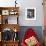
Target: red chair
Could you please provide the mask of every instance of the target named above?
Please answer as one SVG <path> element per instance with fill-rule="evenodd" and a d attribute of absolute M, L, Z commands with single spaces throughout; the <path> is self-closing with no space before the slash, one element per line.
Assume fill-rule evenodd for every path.
<path fill-rule="evenodd" d="M 22 39 L 21 46 L 26 46 L 25 39 L 29 39 L 27 38 L 34 36 L 35 37 L 37 37 L 36 33 L 34 32 L 32 28 L 31 28 L 27 29 L 27 31 L 25 33 L 23 38 Z M 35 46 L 40 46 L 42 45 L 38 42 Z M 37 39 L 38 38 L 36 38 L 36 39 Z"/>

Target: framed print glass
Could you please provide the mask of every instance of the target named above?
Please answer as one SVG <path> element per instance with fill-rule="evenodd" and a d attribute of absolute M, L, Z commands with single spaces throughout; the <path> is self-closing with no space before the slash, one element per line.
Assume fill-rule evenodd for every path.
<path fill-rule="evenodd" d="M 8 18 L 8 24 L 17 24 L 17 16 L 12 16 Z"/>
<path fill-rule="evenodd" d="M 12 40 L 13 30 L 12 30 L 9 28 L 4 28 L 2 32 L 2 40 L 5 41 Z"/>
<path fill-rule="evenodd" d="M 25 19 L 28 20 L 36 20 L 36 8 L 32 7 L 27 7 L 29 8 L 25 8 Z"/>
<path fill-rule="evenodd" d="M 9 15 L 9 10 L 2 10 L 2 15 Z"/>

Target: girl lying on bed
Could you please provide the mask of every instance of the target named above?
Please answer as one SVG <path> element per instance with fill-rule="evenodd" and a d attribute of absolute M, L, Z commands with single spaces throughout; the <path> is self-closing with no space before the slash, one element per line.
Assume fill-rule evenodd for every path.
<path fill-rule="evenodd" d="M 23 46 L 41 46 L 40 42 L 38 41 L 36 33 L 33 31 L 34 30 L 30 28 L 26 30 L 28 31 L 25 32 L 24 38 L 23 36 L 21 44 Z"/>

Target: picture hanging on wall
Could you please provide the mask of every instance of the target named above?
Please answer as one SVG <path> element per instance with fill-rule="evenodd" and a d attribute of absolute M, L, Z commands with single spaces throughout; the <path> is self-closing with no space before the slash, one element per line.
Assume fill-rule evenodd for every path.
<path fill-rule="evenodd" d="M 27 7 L 29 8 L 25 8 L 25 19 L 28 20 L 36 20 L 36 8 L 32 7 Z"/>

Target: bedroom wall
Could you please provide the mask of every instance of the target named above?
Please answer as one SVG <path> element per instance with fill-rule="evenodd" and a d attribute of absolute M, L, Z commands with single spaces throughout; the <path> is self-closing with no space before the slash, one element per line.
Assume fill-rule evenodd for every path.
<path fill-rule="evenodd" d="M 43 26 L 43 11 L 42 0 L 30 0 L 32 1 L 28 0 L 24 0 L 26 1 L 20 0 L 22 1 L 19 1 L 21 6 L 20 10 L 21 8 L 20 15 L 21 15 L 19 19 L 20 20 L 20 24 L 23 26 Z M 25 19 L 25 8 L 28 7 L 35 7 L 36 9 L 36 20 L 28 20 L 30 21 L 26 20 Z M 20 19 L 21 17 L 21 21 Z M 26 24 L 25 25 L 25 23 L 26 23 Z"/>
<path fill-rule="evenodd" d="M 42 26 L 21 26 L 20 28 L 19 35 L 20 43 L 22 39 L 24 35 L 24 34 L 27 30 L 28 28 L 32 28 L 37 35 L 38 38 L 41 43 L 43 43 L 43 36 L 42 32 L 43 34 L 42 30 L 43 32 Z"/>

